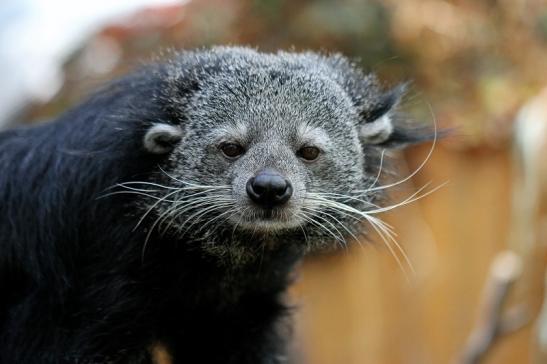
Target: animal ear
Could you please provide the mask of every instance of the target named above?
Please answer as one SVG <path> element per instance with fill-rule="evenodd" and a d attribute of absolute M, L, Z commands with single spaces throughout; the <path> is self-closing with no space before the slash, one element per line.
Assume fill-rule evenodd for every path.
<path fill-rule="evenodd" d="M 152 125 L 146 132 L 143 139 L 143 143 L 144 149 L 153 154 L 164 154 L 169 152 L 174 149 L 175 145 L 182 139 L 182 131 L 180 127 L 164 123 L 158 123 Z"/>
<path fill-rule="evenodd" d="M 410 145 L 434 139 L 439 136 L 436 130 L 431 130 L 429 127 L 405 125 L 405 123 L 396 123 L 397 114 L 392 111 L 400 101 L 406 90 L 407 84 L 401 84 L 386 92 L 382 93 L 375 103 L 363 111 L 361 123 L 359 127 L 359 133 L 362 143 L 370 145 L 377 145 L 385 147 L 394 147 Z"/>
<path fill-rule="evenodd" d="M 400 85 L 380 95 L 376 102 L 375 102 L 364 110 L 362 114 L 362 121 L 360 125 L 359 133 L 361 140 L 364 144 L 382 144 L 389 140 L 395 131 L 392 114 L 390 113 L 400 100 L 406 88 L 406 85 Z"/>

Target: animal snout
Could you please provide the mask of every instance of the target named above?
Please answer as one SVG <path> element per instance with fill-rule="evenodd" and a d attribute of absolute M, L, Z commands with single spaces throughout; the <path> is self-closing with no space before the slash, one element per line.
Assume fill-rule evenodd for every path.
<path fill-rule="evenodd" d="M 278 172 L 271 169 L 266 169 L 259 172 L 256 176 L 249 179 L 246 185 L 246 191 L 251 200 L 263 207 L 270 208 L 281 205 L 287 202 L 290 198 L 292 196 L 293 190 L 291 183 Z"/>

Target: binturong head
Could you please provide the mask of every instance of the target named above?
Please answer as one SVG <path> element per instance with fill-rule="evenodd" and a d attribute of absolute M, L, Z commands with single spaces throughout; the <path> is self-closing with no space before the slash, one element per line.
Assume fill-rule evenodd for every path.
<path fill-rule="evenodd" d="M 433 134 L 401 125 L 395 109 L 404 91 L 402 86 L 383 91 L 374 75 L 363 74 L 342 56 L 283 52 L 268 54 L 245 48 L 219 47 L 208 50 L 181 53 L 157 70 L 159 89 L 154 100 L 164 113 L 160 122 L 150 125 L 143 137 L 143 146 L 149 153 L 162 155 L 157 174 L 151 174 L 151 199 L 144 207 L 151 215 L 148 229 L 172 237 L 199 240 L 207 251 L 224 254 L 231 249 L 252 252 L 266 245 L 286 244 L 299 245 L 306 249 L 333 246 L 365 229 L 364 221 L 374 224 L 378 216 L 370 213 L 379 210 L 378 202 L 382 189 L 378 187 L 383 152 L 389 148 L 429 139 Z"/>

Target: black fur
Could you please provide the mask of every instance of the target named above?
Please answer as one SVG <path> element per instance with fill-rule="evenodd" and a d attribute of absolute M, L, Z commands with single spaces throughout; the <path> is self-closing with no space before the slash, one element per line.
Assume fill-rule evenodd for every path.
<path fill-rule="evenodd" d="M 173 87 L 161 75 L 163 66 L 151 66 L 106 87 L 81 105 L 44 125 L 6 131 L 0 135 L 0 363 L 151 363 L 150 348 L 157 343 L 165 344 L 176 363 L 272 364 L 281 362 L 283 335 L 279 335 L 281 319 L 287 310 L 282 300 L 293 267 L 303 253 L 297 246 L 281 244 L 255 262 L 234 266 L 223 263 L 187 242 L 154 234 L 143 258 L 142 245 L 148 232 L 143 226 L 135 230 L 134 195 L 117 195 L 110 198 L 99 198 L 109 187 L 121 182 L 147 178 L 167 156 L 148 153 L 142 146 L 143 133 L 155 122 L 185 121 L 176 105 L 158 102 L 158 97 Z M 396 101 L 388 94 L 376 111 L 374 117 L 386 111 Z M 179 90 L 181 98 L 200 86 L 189 79 Z M 247 239 L 259 239 L 250 234 Z"/>
<path fill-rule="evenodd" d="M 141 143 L 146 127 L 156 120 L 169 120 L 170 116 L 152 101 L 163 85 L 157 78 L 153 69 L 147 69 L 109 86 L 75 109 L 46 125 L 12 130 L 0 134 L 0 263 L 0 363 L 150 363 L 149 348 L 157 342 L 163 343 L 170 351 L 176 363 L 268 363 L 280 343 L 274 332 L 275 324 L 286 309 L 279 299 L 288 283 L 289 271 L 300 254 L 285 248 L 264 258 L 259 266 L 232 267 L 219 265 L 215 259 L 176 241 L 161 241 L 160 236 L 147 248 L 146 259 L 141 259 L 142 246 L 146 233 L 143 229 L 133 230 L 136 220 L 127 218 L 131 213 L 127 196 L 104 199 L 98 198 L 109 186 L 150 172 L 165 157 L 152 155 L 143 150 Z"/>

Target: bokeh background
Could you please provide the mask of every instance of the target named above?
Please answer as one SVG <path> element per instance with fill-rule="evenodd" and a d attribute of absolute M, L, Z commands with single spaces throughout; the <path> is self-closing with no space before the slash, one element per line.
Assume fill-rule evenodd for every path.
<path fill-rule="evenodd" d="M 401 107 L 411 118 L 454 130 L 451 136 L 437 142 L 429 159 L 430 145 L 410 148 L 402 153 L 402 176 L 418 171 L 409 182 L 392 189 L 393 202 L 401 201 L 428 182 L 431 188 L 448 183 L 432 194 L 383 216 L 398 232 L 397 240 L 406 252 L 414 272 L 399 251 L 396 259 L 380 239 L 364 240 L 345 251 L 309 257 L 299 269 L 299 277 L 289 296 L 296 308 L 293 344 L 291 348 L 291 362 L 312 364 L 453 363 L 547 363 L 547 313 L 541 314 L 546 261 L 547 217 L 547 2 L 543 0 L 344 0 L 334 1 L 288 0 L 96 1 L 92 2 L 29 0 L 5 0 L 0 7 L 0 129 L 19 122 L 36 123 L 54 116 L 79 101 L 100 84 L 152 60 L 169 49 L 201 47 L 218 44 L 247 44 L 268 52 L 281 49 L 337 51 L 354 58 L 363 68 L 378 73 L 387 85 L 411 80 L 410 90 Z M 469 350 L 474 351 L 483 341 L 488 350 L 480 359 L 462 359 Z"/>

